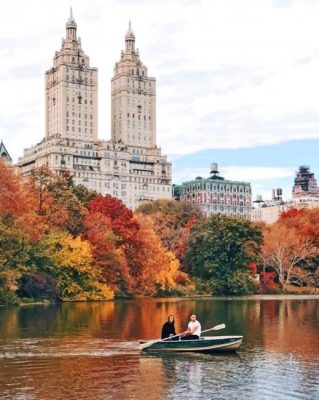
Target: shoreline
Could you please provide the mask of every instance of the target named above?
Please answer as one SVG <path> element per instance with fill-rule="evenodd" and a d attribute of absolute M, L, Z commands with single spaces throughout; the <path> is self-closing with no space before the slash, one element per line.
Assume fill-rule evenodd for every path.
<path fill-rule="evenodd" d="M 119 299 L 106 300 L 96 301 L 69 301 L 61 302 L 39 301 L 29 302 L 17 304 L 0 304 L 0 307 L 17 307 L 26 306 L 62 304 L 71 303 L 96 303 L 124 301 L 134 302 L 135 301 L 137 302 L 142 300 L 165 301 L 180 301 L 203 300 L 231 301 L 235 300 L 239 301 L 250 300 L 308 300 L 319 300 L 319 293 L 317 294 L 261 294 L 238 296 L 224 296 L 202 295 L 187 296 L 157 297 L 140 297 L 128 299 L 127 298 Z"/>

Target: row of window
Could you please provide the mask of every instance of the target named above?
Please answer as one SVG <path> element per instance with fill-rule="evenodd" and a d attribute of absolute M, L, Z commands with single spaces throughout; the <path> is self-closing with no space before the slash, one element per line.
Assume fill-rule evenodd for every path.
<path fill-rule="evenodd" d="M 81 113 L 76 114 L 75 112 L 72 112 L 72 117 L 76 117 L 81 118 Z M 66 113 L 66 114 L 67 119 L 70 115 L 70 113 L 68 110 Z M 85 119 L 88 119 L 88 114 L 85 113 L 84 116 Z M 91 114 L 89 114 L 90 119 L 93 120 L 93 115 Z"/>
<path fill-rule="evenodd" d="M 225 206 L 218 206 L 212 205 L 214 206 L 208 205 L 202 205 L 201 207 L 203 210 L 219 212 L 238 213 L 250 213 L 251 211 L 251 209 L 249 208 L 229 206 L 223 207 Z"/>
<path fill-rule="evenodd" d="M 84 128 L 84 130 L 81 129 L 81 127 L 78 127 L 77 131 L 73 125 L 71 128 L 71 130 L 69 126 L 66 126 L 66 131 L 69 132 L 69 131 L 73 132 L 84 133 L 88 133 L 93 134 L 93 129 Z"/>
<path fill-rule="evenodd" d="M 83 96 L 78 96 L 77 98 L 77 102 L 78 104 L 82 104 L 82 97 Z M 87 99 L 84 99 L 84 103 L 83 104 L 87 104 L 93 105 L 93 100 L 91 100 L 90 99 L 89 104 Z M 75 103 L 75 97 L 72 97 L 72 103 Z M 71 101 L 70 100 L 69 96 L 67 96 L 67 102 Z"/>
<path fill-rule="evenodd" d="M 250 193 L 250 186 L 225 185 L 219 184 L 214 184 L 203 183 L 199 184 L 185 187 L 182 187 L 182 193 L 184 193 L 194 191 L 200 191 L 204 190 L 211 191 L 217 191 L 224 192 L 222 191 L 237 193 L 237 192 L 241 193 L 246 192 L 246 193 Z"/>
<path fill-rule="evenodd" d="M 72 71 L 70 72 L 78 71 L 78 69 L 77 68 L 67 67 L 66 68 L 66 72 Z M 93 76 L 93 71 L 92 71 L 85 70 L 81 72 L 84 72 L 86 75 L 89 71 L 90 76 Z M 76 58 L 72 57 L 72 61 L 75 61 L 75 59 Z M 82 59 L 82 63 L 84 63 L 84 59 Z"/>
<path fill-rule="evenodd" d="M 217 192 L 209 193 L 209 191 L 206 195 L 208 200 L 209 198 L 210 200 L 211 193 L 213 198 L 217 198 L 218 195 L 218 193 L 220 198 L 228 198 L 228 200 L 231 196 L 233 199 L 240 198 L 240 199 L 244 198 L 244 195 L 242 194 L 233 193 L 232 195 L 229 193 L 226 194 L 224 191 L 221 195 Z M 197 194 L 198 199 L 203 193 L 201 192 L 196 192 L 198 193 L 183 194 L 185 195 L 181 197 L 184 197 L 188 199 L 191 198 L 195 198 Z M 245 196 L 248 197 L 248 195 Z"/>

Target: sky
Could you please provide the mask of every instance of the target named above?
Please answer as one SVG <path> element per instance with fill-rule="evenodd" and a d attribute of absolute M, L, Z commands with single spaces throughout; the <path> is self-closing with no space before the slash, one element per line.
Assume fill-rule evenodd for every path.
<path fill-rule="evenodd" d="M 110 82 L 115 62 L 119 60 L 130 18 L 142 62 L 148 66 L 148 74 L 157 78 L 157 142 L 173 164 L 173 182 L 178 183 L 200 176 L 208 176 L 211 162 L 217 162 L 222 175 L 227 179 L 236 179 L 252 182 L 253 196 L 260 194 L 266 199 L 271 197 L 271 188 L 282 186 L 285 198 L 290 198 L 295 173 L 299 165 L 307 164 L 319 179 L 319 0 L 73 0 L 70 4 L 64 0 L 0 0 L 0 136 L 15 162 L 23 153 L 23 149 L 39 142 L 44 136 L 44 73 L 51 67 L 54 53 L 60 49 L 71 4 L 84 51 L 89 55 L 91 66 L 99 68 L 99 139 L 110 139 Z"/>

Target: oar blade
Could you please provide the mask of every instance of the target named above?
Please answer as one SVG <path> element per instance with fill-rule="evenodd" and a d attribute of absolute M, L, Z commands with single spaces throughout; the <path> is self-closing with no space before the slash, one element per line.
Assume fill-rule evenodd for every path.
<path fill-rule="evenodd" d="M 225 329 L 226 325 L 224 324 L 219 324 L 221 325 L 217 325 L 211 330 L 218 330 Z"/>
<path fill-rule="evenodd" d="M 161 340 L 159 339 L 157 340 L 149 341 L 145 343 L 140 344 L 140 350 L 143 350 L 149 347 L 153 344 Z"/>

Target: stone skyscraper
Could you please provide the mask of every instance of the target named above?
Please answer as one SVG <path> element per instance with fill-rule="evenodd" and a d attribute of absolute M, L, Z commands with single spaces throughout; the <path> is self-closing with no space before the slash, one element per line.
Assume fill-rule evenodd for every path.
<path fill-rule="evenodd" d="M 71 8 L 70 16 L 66 24 L 66 37 L 62 41 L 61 51 L 56 51 L 52 68 L 45 73 L 46 90 L 46 139 L 53 137 L 65 137 L 86 140 L 97 140 L 97 98 L 98 72 L 97 68 L 90 67 L 89 62 L 89 58 L 83 51 L 81 47 L 81 40 L 77 36 L 77 25 L 73 17 Z"/>
<path fill-rule="evenodd" d="M 148 77 L 147 67 L 141 62 L 138 49 L 135 49 L 135 36 L 131 28 L 131 23 L 129 23 L 129 28 L 125 38 L 125 51 L 122 51 L 120 61 L 115 64 L 114 72 L 114 76 L 112 80 L 112 127 L 111 125 L 112 139 L 115 141 L 121 141 L 130 145 L 146 147 L 154 147 L 156 144 L 156 82 L 155 78 Z"/>
<path fill-rule="evenodd" d="M 57 174 L 71 176 L 75 184 L 81 184 L 104 195 L 109 194 L 122 200 L 129 208 L 134 209 L 144 201 L 171 197 L 171 165 L 156 143 L 156 105 L 155 78 L 148 78 L 147 69 L 140 60 L 138 51 L 135 47 L 135 37 L 130 26 L 125 38 L 125 50 L 121 55 L 120 61 L 115 64 L 114 75 L 112 82 L 111 140 L 99 140 L 97 126 L 98 97 L 97 92 L 98 87 L 97 68 L 90 67 L 88 56 L 82 51 L 80 38 L 77 37 L 77 25 L 71 13 L 66 26 L 66 36 L 63 40 L 61 50 L 55 53 L 53 68 L 46 72 L 46 127 L 45 138 L 35 146 L 25 150 L 17 165 L 18 171 L 26 179 L 35 168 L 46 165 Z"/>

